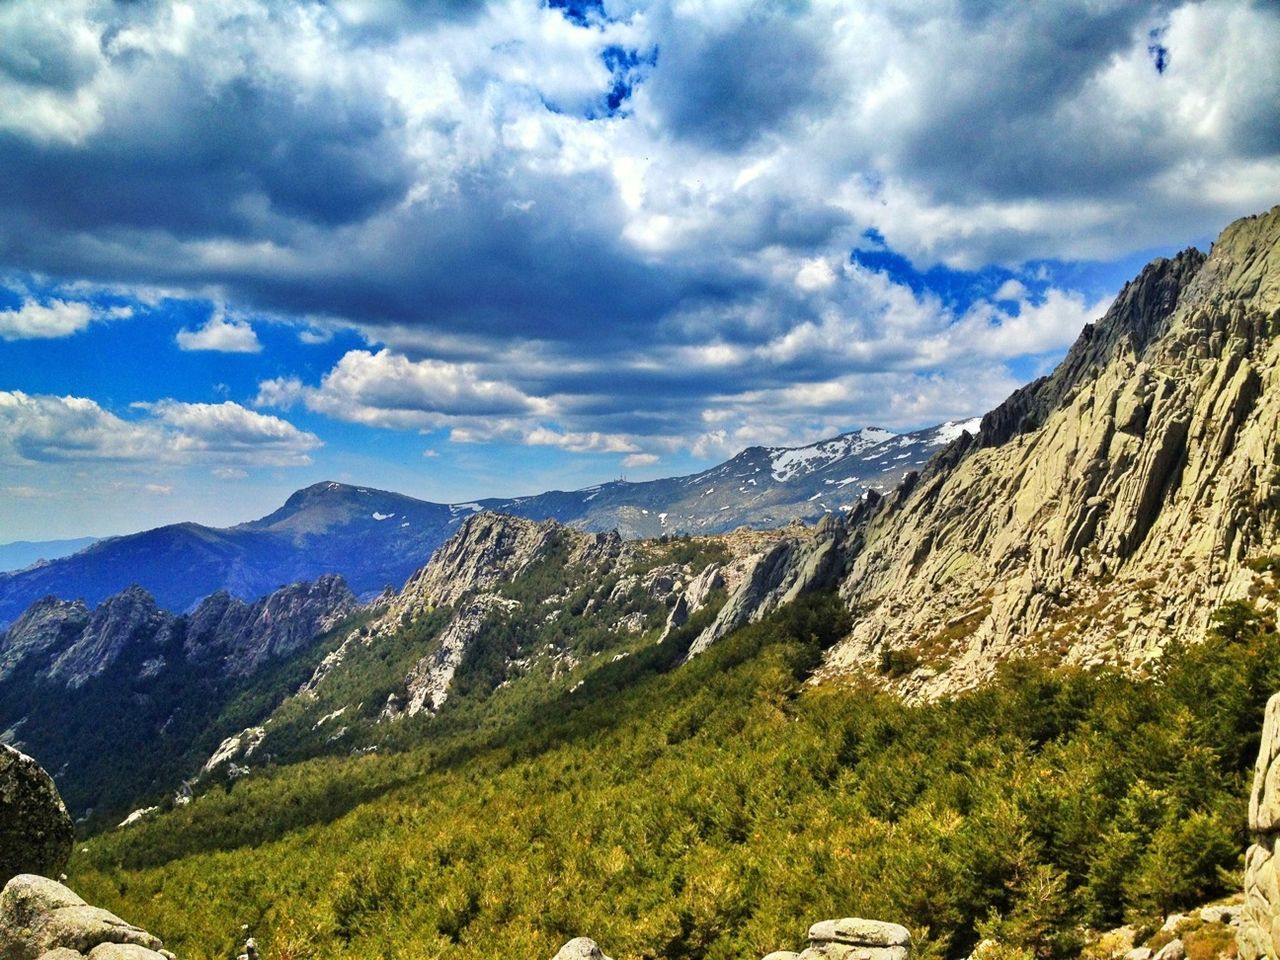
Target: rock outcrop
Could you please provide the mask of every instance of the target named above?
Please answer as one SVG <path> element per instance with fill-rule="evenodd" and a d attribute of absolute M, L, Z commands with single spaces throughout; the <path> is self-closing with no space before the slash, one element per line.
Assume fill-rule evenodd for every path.
<path fill-rule="evenodd" d="M 224 592 L 206 598 L 189 617 L 184 644 L 187 655 L 197 662 L 217 662 L 229 675 L 249 675 L 269 660 L 286 657 L 305 647 L 317 636 L 327 631 L 358 608 L 356 599 L 341 576 L 327 575 L 312 581 L 288 585 L 252 603 L 246 603 Z"/>
<path fill-rule="evenodd" d="M 190 615 L 180 616 L 160 609 L 151 595 L 136 585 L 108 598 L 91 611 L 81 602 L 47 597 L 33 604 L 0 638 L 0 681 L 24 663 L 33 666 L 39 675 L 74 690 L 104 673 L 128 653 L 147 670 L 158 672 L 166 664 L 161 652 L 180 641 L 183 654 L 192 662 L 212 666 L 225 675 L 244 676 L 254 672 L 267 662 L 294 653 L 358 608 L 356 600 L 341 577 L 329 575 L 310 582 L 290 584 L 250 604 L 223 592 L 204 599 Z M 156 651 L 157 657 L 148 659 L 146 651 Z"/>
<path fill-rule="evenodd" d="M 73 824 L 53 781 L 36 761 L 11 747 L 0 744 L 0 882 L 23 873 L 60 874 L 69 859 L 74 839 Z M 8 957 L 1 950 L 0 957 Z"/>
<path fill-rule="evenodd" d="M 802 952 L 778 951 L 767 955 L 763 960 L 909 960 L 912 948 L 912 939 L 908 929 L 898 924 L 858 918 L 845 918 L 818 922 L 809 929 L 809 947 Z"/>
<path fill-rule="evenodd" d="M 1077 663 L 1136 664 L 1152 658 L 1173 641 L 1201 638 L 1212 610 L 1226 600 L 1247 595 L 1252 575 L 1241 561 L 1280 546 L 1280 212 L 1279 208 L 1228 226 L 1207 257 L 1194 250 L 1151 264 L 1122 291 L 1104 318 L 1084 331 L 1054 374 L 1027 386 L 983 419 L 979 437 L 962 435 L 892 495 L 872 501 L 849 520 L 842 594 L 857 616 L 852 636 L 829 655 L 827 674 L 874 668 L 888 650 L 906 650 L 920 667 L 900 682 L 904 692 L 930 697 L 978 683 L 1000 659 L 1036 651 Z"/>
<path fill-rule="evenodd" d="M 163 945 L 160 939 L 105 910 L 91 906 L 62 884 L 37 875 L 22 874 L 11 879 L 0 893 L 0 956 L 7 960 L 159 960 L 169 960 L 173 955 L 160 952 Z"/>
<path fill-rule="evenodd" d="M 759 620 L 783 605 L 808 592 L 834 586 L 842 570 L 843 558 L 841 552 L 845 531 L 843 526 L 828 515 L 813 528 L 789 528 L 786 535 L 748 558 L 743 573 L 713 622 L 694 640 L 689 653 L 691 657 L 703 652 L 712 644 L 745 624 Z"/>
<path fill-rule="evenodd" d="M 579 937 L 568 942 L 558 951 L 553 960 L 611 960 L 602 951 L 595 941 L 585 937 Z"/>
<path fill-rule="evenodd" d="M 1249 828 L 1253 842 L 1246 854 L 1244 884 L 1245 902 L 1237 935 L 1237 943 L 1241 960 L 1275 959 L 1280 956 L 1280 693 L 1268 701 L 1264 718 L 1262 737 L 1249 806 Z"/>

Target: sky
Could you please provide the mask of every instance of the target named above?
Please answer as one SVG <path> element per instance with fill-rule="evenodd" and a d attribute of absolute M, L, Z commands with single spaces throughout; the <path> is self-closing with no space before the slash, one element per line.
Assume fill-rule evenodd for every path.
<path fill-rule="evenodd" d="M 1280 203 L 1280 4 L 1273 1 L 969 0 L 547 0 L 377 2 L 10 0 L 0 5 L 0 541 L 124 533 L 182 519 L 224 525 L 267 514 L 294 489 L 331 478 L 448 502 L 693 472 L 753 444 L 795 445 L 869 424 L 907 430 L 983 412 L 1051 366 L 1147 260 L 1193 245 L 1204 248 L 1229 221 Z"/>

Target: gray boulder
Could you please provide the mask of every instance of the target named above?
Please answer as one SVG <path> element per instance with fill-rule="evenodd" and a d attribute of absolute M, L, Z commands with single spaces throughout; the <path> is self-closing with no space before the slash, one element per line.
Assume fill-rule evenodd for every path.
<path fill-rule="evenodd" d="M 572 940 L 565 944 L 552 960 L 611 960 L 603 954 L 595 941 L 585 937 L 580 937 Z"/>
<path fill-rule="evenodd" d="M 12 878 L 0 893 L 0 956 L 7 960 L 74 960 L 72 954 L 86 955 L 93 960 L 164 960 L 157 952 L 163 945 L 158 938 L 106 911 L 89 905 L 65 886 L 47 878 L 25 874 Z M 124 950 L 103 950 L 103 945 L 140 948 Z"/>
<path fill-rule="evenodd" d="M 52 780 L 36 761 L 7 745 L 0 744 L 0 883 L 22 873 L 58 875 L 67 865 L 74 840 L 73 824 Z"/>
<path fill-rule="evenodd" d="M 898 924 L 859 918 L 845 918 L 814 923 L 809 932 L 810 947 L 799 955 L 800 960 L 909 960 L 912 947 L 911 935 L 906 928 Z"/>

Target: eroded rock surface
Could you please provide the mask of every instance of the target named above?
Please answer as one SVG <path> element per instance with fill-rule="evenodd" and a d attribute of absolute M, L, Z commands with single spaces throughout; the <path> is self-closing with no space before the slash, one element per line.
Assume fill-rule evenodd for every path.
<path fill-rule="evenodd" d="M 1017 392 L 983 419 L 979 437 L 963 435 L 897 491 L 850 518 L 843 596 L 858 617 L 851 637 L 830 654 L 826 673 L 874 669 L 886 652 L 909 652 L 920 666 L 899 684 L 906 694 L 938 697 L 978 683 L 1003 659 L 1035 651 L 1078 664 L 1136 664 L 1151 660 L 1173 641 L 1194 642 L 1203 636 L 1211 611 L 1227 600 L 1248 596 L 1253 574 L 1241 561 L 1280 548 L 1280 461 L 1280 207 L 1225 229 L 1208 256 L 1193 250 L 1153 263 L 1123 289 L 1103 319 L 1086 328 L 1055 372 Z"/>
<path fill-rule="evenodd" d="M 166 960 L 158 951 L 164 946 L 158 938 L 104 910 L 91 906 L 62 884 L 40 876 L 21 874 L 11 879 L 0 894 L 0 956 L 7 960 L 110 960 Z"/>

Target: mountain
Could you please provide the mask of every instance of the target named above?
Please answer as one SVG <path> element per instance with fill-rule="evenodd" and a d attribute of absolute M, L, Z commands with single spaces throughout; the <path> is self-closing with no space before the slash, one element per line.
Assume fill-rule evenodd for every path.
<path fill-rule="evenodd" d="M 159 784 L 171 788 L 180 781 L 185 766 L 206 755 L 229 731 L 219 717 L 239 697 L 275 704 L 309 675 L 318 639 L 357 610 L 356 600 L 340 577 L 326 576 L 312 582 L 292 584 L 248 604 L 221 591 L 208 597 L 189 615 L 175 615 L 160 608 L 151 594 L 134 585 L 90 609 L 82 600 L 64 601 L 51 596 L 36 602 L 0 636 L 0 741 L 21 744 L 49 763 L 69 804 L 77 814 L 101 805 L 120 806 Z"/>
<path fill-rule="evenodd" d="M 165 610 L 187 611 L 206 596 L 223 590 L 244 600 L 261 596 L 284 584 L 334 573 L 343 576 L 357 595 L 370 598 L 389 586 L 400 586 L 467 517 L 483 509 L 536 519 L 553 519 L 591 531 L 617 530 L 628 538 L 687 532 L 718 532 L 744 525 L 767 527 L 851 509 L 866 490 L 888 490 L 964 429 L 977 430 L 977 421 L 947 424 L 899 437 L 875 427 L 800 448 L 752 447 L 719 467 L 690 476 L 637 483 L 617 481 L 573 492 L 554 491 L 531 497 L 445 505 L 369 488 L 324 481 L 296 492 L 278 510 L 260 519 L 221 530 L 189 522 L 103 540 L 74 555 L 15 572 L 0 573 L 0 626 L 46 594 L 95 604 L 135 583 L 144 587 Z"/>
<path fill-rule="evenodd" d="M 887 664 L 909 690 L 934 695 L 974 684 L 1009 656 L 1043 655 L 1083 665 L 1147 663 L 1169 647 L 1202 638 L 1213 611 L 1226 602 L 1249 600 L 1274 581 L 1280 538 L 1280 212 L 1279 208 L 1229 225 L 1207 255 L 1193 249 L 1152 263 L 1123 289 L 1104 318 L 1085 329 L 1055 372 L 1020 390 L 983 418 L 980 435 L 960 437 L 893 495 L 876 500 L 851 523 L 842 596 L 860 614 L 849 638 L 829 655 L 826 670 L 833 675 Z"/>
<path fill-rule="evenodd" d="M 0 572 L 22 569 L 36 563 L 58 559 L 73 554 L 96 542 L 98 538 L 84 537 L 84 538 L 44 541 L 17 541 L 0 544 Z"/>
<path fill-rule="evenodd" d="M 848 512 L 868 490 L 883 492 L 894 489 L 908 473 L 923 466 L 932 455 L 965 431 L 977 433 L 980 420 L 947 423 L 901 436 L 874 426 L 801 447 L 750 447 L 725 463 L 694 475 L 634 483 L 619 480 L 571 492 L 551 492 L 527 498 L 479 501 L 475 507 L 538 519 L 551 518 L 592 531 L 616 530 L 626 538 L 656 537 L 665 534 L 722 532 L 744 525 L 760 528 L 778 527 L 797 519 L 811 522 L 828 513 Z"/>

